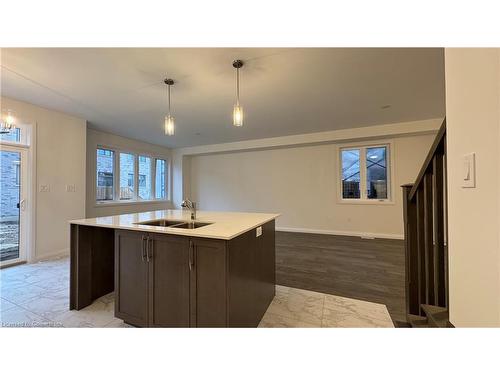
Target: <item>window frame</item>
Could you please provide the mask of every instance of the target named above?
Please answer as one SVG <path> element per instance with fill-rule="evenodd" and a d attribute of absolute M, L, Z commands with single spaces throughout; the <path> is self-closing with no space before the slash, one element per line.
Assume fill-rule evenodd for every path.
<path fill-rule="evenodd" d="M 94 207 L 121 205 L 127 205 L 151 203 L 159 203 L 157 202 L 171 203 L 171 158 L 158 154 L 138 151 L 125 148 L 103 145 L 105 144 L 97 144 L 96 147 L 93 160 L 94 166 L 94 180 L 93 184 L 94 198 Z M 102 149 L 113 151 L 115 154 L 113 166 L 114 170 L 113 176 L 114 192 L 113 200 L 101 201 L 97 201 L 97 150 Z M 120 200 L 120 177 L 121 173 L 120 168 L 120 157 L 121 153 L 134 155 L 134 195 L 133 199 L 125 200 Z M 139 196 L 139 155 L 151 158 L 151 199 L 141 199 Z M 163 199 L 156 199 L 156 182 L 155 178 L 156 170 L 156 162 L 157 158 L 165 161 L 165 179 L 166 197 Z"/>
<path fill-rule="evenodd" d="M 385 205 L 395 204 L 394 197 L 394 148 L 393 140 L 391 140 L 382 142 L 376 141 L 359 142 L 346 144 L 338 144 L 336 155 L 337 159 L 337 176 L 338 180 L 337 189 L 337 197 L 338 203 L 345 204 Z M 367 196 L 367 173 L 366 156 L 368 148 L 374 148 L 377 147 L 386 147 L 387 184 L 387 199 L 369 199 Z M 360 198 L 343 198 L 342 173 L 342 151 L 347 150 L 354 150 L 352 149 L 360 150 Z"/>
<path fill-rule="evenodd" d="M 116 164 L 118 167 L 118 171 L 117 180 L 118 184 L 117 195 L 113 201 L 117 201 L 121 203 L 126 202 L 134 202 L 137 198 L 137 188 L 138 190 L 137 181 L 138 181 L 137 176 L 137 166 L 136 168 L 137 160 L 137 156 L 135 153 L 123 151 L 124 150 L 118 150 L 120 151 L 115 151 L 115 155 L 118 155 L 117 159 L 118 159 Z M 132 155 L 134 159 L 133 191 L 133 199 L 121 199 L 120 192 L 121 194 L 121 176 L 120 163 L 122 154 Z M 129 176 L 127 176 L 128 181 Z"/>
<path fill-rule="evenodd" d="M 137 191 L 135 194 L 136 200 L 144 202 L 145 201 L 152 201 L 156 200 L 155 197 L 156 187 L 156 183 L 154 179 L 154 175 L 156 166 L 155 167 L 156 158 L 144 153 L 139 153 L 135 155 L 135 158 L 137 165 L 136 181 Z M 150 183 L 151 187 L 150 192 L 150 199 L 145 199 L 141 198 L 139 194 L 140 189 L 139 180 L 139 157 L 145 157 L 150 159 Z M 147 181 L 146 184 L 147 186 Z"/>
<path fill-rule="evenodd" d="M 168 184 L 169 182 L 170 171 L 168 159 L 163 157 L 158 157 L 153 159 L 153 165 L 152 170 L 154 174 L 152 176 L 152 180 L 154 181 L 153 186 L 152 194 L 154 200 L 158 200 L 160 201 L 165 200 L 169 200 L 170 189 Z M 157 161 L 159 160 L 164 161 L 164 178 L 163 180 L 165 188 L 165 198 L 157 198 L 156 172 L 157 172 Z"/>
<path fill-rule="evenodd" d="M 119 184 L 119 179 L 117 179 L 117 174 L 116 172 L 117 168 L 117 164 L 118 156 L 117 151 L 111 148 L 107 147 L 100 147 L 98 146 L 94 154 L 94 167 L 95 165 L 94 172 L 94 200 L 97 204 L 101 205 L 107 203 L 115 202 L 117 198 L 117 190 L 119 193 L 119 189 L 116 185 L 118 181 Z M 97 200 L 97 184 L 99 180 L 97 168 L 97 164 L 98 152 L 99 150 L 106 151 L 110 151 L 113 156 L 113 172 L 112 170 L 113 176 L 113 196 L 111 200 Z M 101 154 L 101 156 L 109 156 L 105 154 Z"/>

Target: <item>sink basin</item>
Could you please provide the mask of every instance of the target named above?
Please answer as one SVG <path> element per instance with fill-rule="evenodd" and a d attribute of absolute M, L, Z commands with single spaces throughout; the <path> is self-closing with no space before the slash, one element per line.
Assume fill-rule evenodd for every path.
<path fill-rule="evenodd" d="M 164 227 L 168 227 L 181 224 L 185 223 L 182 221 L 179 221 L 160 219 L 162 220 L 156 220 L 144 222 L 142 222 L 136 223 L 142 225 L 159 226 Z"/>
<path fill-rule="evenodd" d="M 189 222 L 170 220 L 161 219 L 159 220 L 155 220 L 143 222 L 139 222 L 135 224 L 146 225 L 155 226 L 168 227 L 186 229 L 194 229 L 209 225 L 213 223 L 199 222 Z"/>
<path fill-rule="evenodd" d="M 211 224 L 213 223 L 199 222 L 184 222 L 186 223 L 181 223 L 176 225 L 170 226 L 173 228 L 192 229 L 194 229 L 206 226 Z"/>

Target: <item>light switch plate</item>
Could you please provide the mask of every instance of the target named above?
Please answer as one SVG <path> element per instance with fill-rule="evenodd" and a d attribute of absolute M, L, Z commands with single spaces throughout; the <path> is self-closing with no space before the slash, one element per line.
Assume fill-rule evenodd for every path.
<path fill-rule="evenodd" d="M 462 188 L 476 188 L 475 163 L 475 153 L 471 153 L 463 156 L 463 160 L 462 183 Z"/>
<path fill-rule="evenodd" d="M 262 235 L 262 227 L 260 226 L 261 227 L 257 227 L 256 230 L 256 237 L 258 237 Z"/>

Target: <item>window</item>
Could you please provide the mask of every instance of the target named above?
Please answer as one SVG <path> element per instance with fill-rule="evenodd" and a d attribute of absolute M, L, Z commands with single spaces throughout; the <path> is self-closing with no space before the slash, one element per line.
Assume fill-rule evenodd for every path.
<path fill-rule="evenodd" d="M 360 199 L 360 149 L 350 149 L 348 150 L 341 150 L 342 168 L 342 199 Z"/>
<path fill-rule="evenodd" d="M 167 160 L 160 158 L 156 158 L 152 155 L 141 155 L 130 152 L 104 147 L 98 147 L 96 157 L 96 202 L 101 203 L 120 203 L 134 202 L 144 200 L 168 200 L 168 194 L 167 183 L 168 181 L 168 167 Z"/>
<path fill-rule="evenodd" d="M 387 190 L 387 178 L 386 147 L 374 147 L 366 149 L 366 174 L 367 196 L 368 199 L 388 199 Z"/>
<path fill-rule="evenodd" d="M 97 163 L 96 168 L 97 176 L 96 199 L 98 201 L 108 201 L 114 199 L 114 152 L 110 150 L 97 149 Z"/>
<path fill-rule="evenodd" d="M 152 198 L 151 189 L 151 185 L 152 181 L 151 180 L 152 176 L 151 171 L 151 158 L 146 156 L 141 156 L 138 157 L 139 163 L 139 173 L 138 194 L 140 199 L 148 200 Z"/>
<path fill-rule="evenodd" d="M 161 159 L 156 159 L 155 176 L 155 199 L 166 199 L 167 195 L 166 184 L 166 161 Z"/>
<path fill-rule="evenodd" d="M 111 172 L 104 172 L 100 171 L 99 173 L 98 171 L 98 186 L 108 187 L 112 187 L 113 185 L 113 173 Z"/>
<path fill-rule="evenodd" d="M 142 174 L 139 174 L 139 186 L 145 187 L 146 183 L 146 175 Z"/>
<path fill-rule="evenodd" d="M 0 136 L 0 140 L 5 141 L 20 143 L 21 141 L 21 129 L 19 128 L 15 128 L 14 130 L 9 132 L 10 133 L 1 133 Z"/>
<path fill-rule="evenodd" d="M 120 174 L 120 185 L 119 200 L 129 200 L 134 199 L 134 186 L 135 164 L 135 156 L 132 154 L 120 152 L 120 166 L 119 170 Z"/>
<path fill-rule="evenodd" d="M 378 145 L 374 146 L 358 147 L 340 149 L 341 169 L 341 197 L 343 200 L 366 201 L 388 201 L 390 196 L 389 185 L 389 177 L 388 168 L 390 165 L 389 154 L 389 145 Z"/>

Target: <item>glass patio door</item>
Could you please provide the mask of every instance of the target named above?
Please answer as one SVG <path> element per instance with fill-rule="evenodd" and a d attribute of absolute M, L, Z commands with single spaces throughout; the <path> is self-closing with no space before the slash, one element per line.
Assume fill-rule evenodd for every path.
<path fill-rule="evenodd" d="M 13 263 L 21 262 L 26 260 L 26 228 L 27 204 L 26 200 L 27 196 L 27 182 L 28 172 L 26 167 L 27 163 L 26 158 L 27 154 L 27 150 L 20 147 L 0 145 L 0 196 L 1 203 L 0 212 L 0 264 L 2 266 Z"/>

